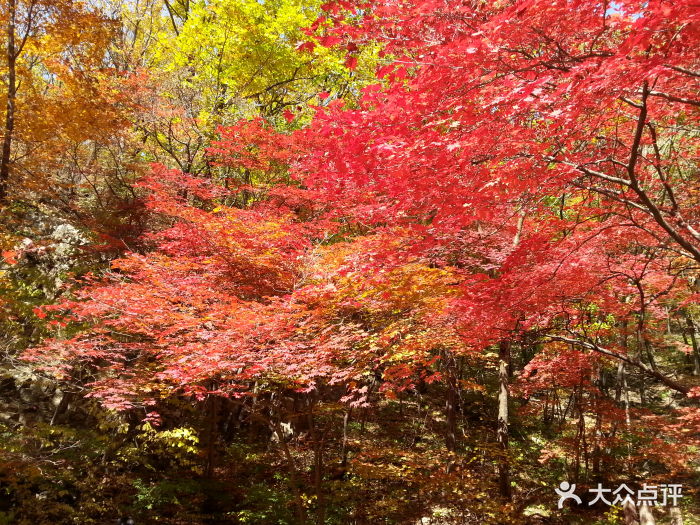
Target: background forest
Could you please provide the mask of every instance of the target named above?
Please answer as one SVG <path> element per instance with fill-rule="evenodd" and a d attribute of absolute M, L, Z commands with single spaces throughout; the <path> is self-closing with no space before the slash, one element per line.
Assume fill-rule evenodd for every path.
<path fill-rule="evenodd" d="M 116 523 L 213 524 L 687 524 L 700 523 L 700 155 L 700 7 L 682 0 L 188 0 L 2 0 L 0 111 L 0 524 Z M 562 482 L 574 485 L 583 502 L 558 502 Z M 610 493 L 591 504 L 595 488 L 617 489 L 624 483 L 630 493 Z M 654 489 L 657 506 L 635 505 L 643 491 Z"/>

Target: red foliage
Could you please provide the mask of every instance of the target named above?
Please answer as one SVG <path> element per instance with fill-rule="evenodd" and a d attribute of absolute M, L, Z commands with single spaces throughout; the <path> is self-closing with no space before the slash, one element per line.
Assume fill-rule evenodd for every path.
<path fill-rule="evenodd" d="M 279 186 L 281 177 L 267 181 L 269 199 L 244 210 L 224 205 L 226 195 L 249 189 L 249 182 L 225 187 L 160 167 L 143 184 L 153 192 L 148 205 L 174 224 L 152 236 L 158 248 L 147 255 L 131 254 L 114 263 L 112 272 L 80 291 L 77 300 L 63 304 L 73 318 L 98 327 L 67 341 L 49 342 L 42 356 L 65 363 L 88 363 L 109 370 L 95 384 L 97 394 L 117 408 L 179 388 L 199 396 L 211 391 L 238 395 L 260 376 L 299 388 L 311 388 L 317 380 L 347 383 L 353 403 L 366 403 L 361 377 L 367 371 L 381 373 L 390 392 L 413 386 L 416 380 L 439 381 L 434 364 L 444 349 L 472 357 L 503 339 L 533 334 L 550 347 L 529 366 L 540 369 L 538 381 L 556 379 L 560 386 L 572 386 L 591 374 L 590 347 L 574 350 L 548 340 L 559 334 L 602 345 L 626 358 L 620 320 L 639 325 L 639 338 L 651 342 L 658 319 L 690 297 L 686 278 L 700 259 L 700 190 L 688 173 L 698 152 L 698 135 L 681 131 L 697 122 L 699 11 L 688 3 L 620 0 L 614 6 L 580 1 L 462 2 L 380 0 L 368 3 L 334 2 L 324 6 L 336 27 L 319 39 L 322 46 L 345 44 L 350 51 L 369 42 L 380 42 L 386 62 L 376 72 L 383 83 L 365 87 L 359 107 L 350 109 L 337 100 L 319 109 L 310 127 L 292 135 L 279 135 L 260 118 L 220 129 L 221 139 L 209 150 L 215 162 L 237 170 L 267 173 L 291 170 L 296 186 Z"/>

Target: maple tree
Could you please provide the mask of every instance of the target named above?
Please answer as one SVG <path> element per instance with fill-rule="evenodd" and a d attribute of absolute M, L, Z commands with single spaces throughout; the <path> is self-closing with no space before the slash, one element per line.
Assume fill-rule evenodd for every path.
<path fill-rule="evenodd" d="M 60 173 L 67 163 L 66 150 L 87 141 L 104 142 L 106 136 L 119 131 L 124 122 L 114 99 L 115 86 L 110 81 L 110 72 L 104 67 L 103 56 L 110 42 L 112 28 L 109 19 L 79 2 L 65 1 L 30 1 L 8 2 L 3 10 L 3 26 L 7 28 L 2 42 L 8 73 L 3 95 L 3 119 L 4 123 L 2 161 L 0 168 L 0 196 L 5 207 L 9 198 L 19 199 L 27 192 L 46 192 L 54 184 L 67 184 L 65 175 Z M 53 178 L 45 176 L 47 172 L 57 173 Z M 86 163 L 82 158 L 78 166 L 83 167 Z M 78 150 L 75 155 L 85 154 Z"/>
<path fill-rule="evenodd" d="M 652 350 L 653 310 L 668 296 L 687 295 L 686 279 L 694 280 L 698 254 L 696 180 L 693 173 L 698 141 L 688 132 L 697 116 L 697 56 L 692 50 L 697 37 L 697 10 L 687 5 L 674 10 L 667 2 L 623 2 L 583 7 L 583 2 L 529 2 L 446 5 L 439 3 L 371 3 L 363 25 L 337 25 L 338 38 L 358 43 L 377 38 L 394 57 L 377 74 L 393 83 L 389 89 L 369 88 L 359 112 L 337 107 L 318 118 L 315 132 L 322 140 L 317 162 L 307 167 L 312 187 L 323 187 L 344 211 L 365 222 L 407 225 L 414 231 L 413 256 L 431 256 L 462 241 L 483 260 L 456 263 L 465 276 L 464 296 L 456 300 L 456 314 L 465 320 L 467 341 L 481 348 L 500 341 L 501 400 L 498 426 L 501 442 L 507 446 L 509 341 L 526 331 L 624 361 L 683 394 L 691 390 L 660 371 Z M 617 349 L 616 323 L 612 319 L 636 318 L 637 354 Z M 500 492 L 509 496 L 508 476 L 503 466 Z M 352 4 L 332 3 L 329 12 L 355 9 Z M 616 346 L 613 350 L 603 347 L 604 340 Z"/>

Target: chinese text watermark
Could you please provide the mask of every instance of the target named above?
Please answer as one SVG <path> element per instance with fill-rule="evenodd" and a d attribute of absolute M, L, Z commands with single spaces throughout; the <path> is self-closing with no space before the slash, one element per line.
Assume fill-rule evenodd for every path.
<path fill-rule="evenodd" d="M 577 484 L 571 484 L 564 480 L 555 491 L 559 497 L 558 508 L 562 510 L 564 502 L 571 500 L 580 505 L 587 501 L 589 507 L 599 502 L 609 506 L 630 504 L 638 506 L 645 505 L 652 506 L 656 505 L 663 506 L 678 506 L 678 500 L 682 497 L 682 485 L 678 484 L 644 485 L 636 491 L 632 489 L 623 483 L 616 488 L 604 488 L 602 484 L 598 483 L 596 488 L 591 488 L 586 492 L 590 493 L 590 498 L 584 499 L 575 493 Z"/>

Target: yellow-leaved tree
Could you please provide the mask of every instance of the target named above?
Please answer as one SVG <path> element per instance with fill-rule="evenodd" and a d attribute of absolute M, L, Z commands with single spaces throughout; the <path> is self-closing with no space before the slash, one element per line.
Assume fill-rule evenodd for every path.
<path fill-rule="evenodd" d="M 303 44 L 312 39 L 302 30 L 312 25 L 323 12 L 320 0 L 149 0 L 136 4 L 116 2 L 111 10 L 119 13 L 124 28 L 115 58 L 118 66 L 132 75 L 132 91 L 141 109 L 135 121 L 138 132 L 145 142 L 146 158 L 195 174 L 212 176 L 213 168 L 206 158 L 205 150 L 217 136 L 217 126 L 231 124 L 240 119 L 261 116 L 284 130 L 309 121 L 311 111 L 306 102 L 325 104 L 338 97 L 352 102 L 362 86 L 376 80 L 373 69 L 377 50 L 369 46 L 360 51 Z M 351 53 L 354 58 L 351 69 L 345 65 Z"/>

